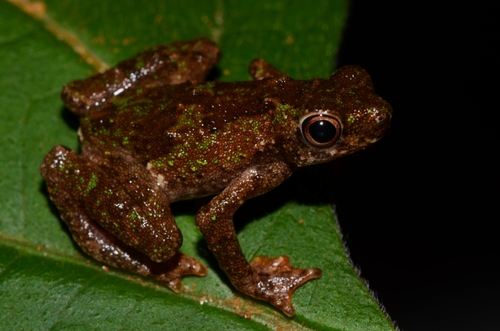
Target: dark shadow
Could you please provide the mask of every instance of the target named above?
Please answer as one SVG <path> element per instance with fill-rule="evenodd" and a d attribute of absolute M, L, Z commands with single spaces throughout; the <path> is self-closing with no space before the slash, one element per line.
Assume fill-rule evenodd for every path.
<path fill-rule="evenodd" d="M 64 107 L 63 108 L 61 111 L 61 115 L 64 120 L 66 123 L 72 130 L 77 131 L 79 127 L 79 117 L 70 111 L 68 108 Z"/>
<path fill-rule="evenodd" d="M 218 67 L 220 66 L 215 66 L 209 73 L 206 79 L 206 81 L 216 81 L 220 78 L 222 74 L 222 70 Z"/>

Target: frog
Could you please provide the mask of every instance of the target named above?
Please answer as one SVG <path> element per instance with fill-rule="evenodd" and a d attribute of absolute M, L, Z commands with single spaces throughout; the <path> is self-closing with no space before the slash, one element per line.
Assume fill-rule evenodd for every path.
<path fill-rule="evenodd" d="M 359 66 L 343 66 L 327 78 L 300 80 L 293 79 L 263 59 L 257 58 L 249 64 L 250 81 L 224 82 L 206 79 L 220 60 L 221 52 L 216 43 L 204 37 L 194 39 L 156 46 L 91 77 L 71 82 L 64 86 L 61 95 L 66 107 L 79 118 L 78 135 L 81 147 L 79 153 L 60 145 L 55 147 L 46 155 L 40 168 L 49 196 L 78 246 L 89 256 L 105 265 L 155 279 L 175 292 L 182 291 L 182 278 L 186 276 L 206 276 L 207 268 L 195 259 L 180 252 L 183 239 L 170 206 L 177 201 L 207 197 L 211 198 L 195 213 L 195 222 L 209 249 L 234 288 L 246 295 L 268 303 L 290 317 L 296 314 L 292 299 L 295 290 L 307 282 L 320 278 L 323 272 L 318 267 L 300 268 L 292 266 L 287 254 L 276 257 L 258 256 L 249 262 L 241 249 L 232 216 L 247 200 L 262 195 L 281 184 L 299 168 L 327 162 L 366 148 L 380 139 L 389 127 L 392 114 L 392 106 L 375 93 L 370 76 Z"/>

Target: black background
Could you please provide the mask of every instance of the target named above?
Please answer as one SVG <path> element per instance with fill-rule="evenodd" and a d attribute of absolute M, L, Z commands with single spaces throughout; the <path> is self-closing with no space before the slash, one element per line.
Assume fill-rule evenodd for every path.
<path fill-rule="evenodd" d="M 496 23 L 500 17 L 494 1 L 456 2 L 448 6 L 434 2 L 352 1 L 351 14 L 338 60 L 338 65 L 359 64 L 372 76 L 377 92 L 394 106 L 394 115 L 390 131 L 384 139 L 372 148 L 345 158 L 341 161 L 342 175 L 335 187 L 335 202 L 342 230 L 353 260 L 392 318 L 402 330 L 500 330 L 500 279 L 498 246 L 499 196 L 500 103 L 498 52 L 500 36 Z"/>

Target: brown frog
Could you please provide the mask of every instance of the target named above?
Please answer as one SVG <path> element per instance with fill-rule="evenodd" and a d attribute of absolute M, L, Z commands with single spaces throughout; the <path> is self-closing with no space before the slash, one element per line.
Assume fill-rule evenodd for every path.
<path fill-rule="evenodd" d="M 49 194 L 78 244 L 87 254 L 104 263 L 157 279 L 177 293 L 182 289 L 181 278 L 186 275 L 206 275 L 207 269 L 194 259 L 178 252 L 183 240 L 169 206 L 174 201 L 210 195 L 216 196 L 196 214 L 196 224 L 222 269 L 236 288 L 247 295 L 270 303 L 289 316 L 296 314 L 291 299 L 296 288 L 308 281 L 321 277 L 321 270 L 316 268 L 301 269 L 290 266 L 288 257 L 257 257 L 248 263 L 241 250 L 233 224 L 233 214 L 246 200 L 267 192 L 283 182 L 299 167 L 326 162 L 365 148 L 380 139 L 389 126 L 392 111 L 390 105 L 375 94 L 368 74 L 357 66 L 347 66 L 339 69 L 326 79 L 294 80 L 261 59 L 254 60 L 249 66 L 253 81 L 237 82 L 205 82 L 205 78 L 219 60 L 220 52 L 216 44 L 204 37 L 187 42 L 178 42 L 165 46 L 158 46 L 121 63 L 105 72 L 86 79 L 72 82 L 64 87 L 62 97 L 68 108 L 80 117 L 79 136 L 83 151 L 79 154 L 59 145 L 48 153 L 41 166 L 41 173 L 46 182 Z"/>

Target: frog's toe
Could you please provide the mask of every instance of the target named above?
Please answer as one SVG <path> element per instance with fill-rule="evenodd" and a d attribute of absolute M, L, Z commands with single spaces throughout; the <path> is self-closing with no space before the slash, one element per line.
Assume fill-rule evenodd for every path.
<path fill-rule="evenodd" d="M 292 297 L 295 290 L 300 286 L 310 280 L 320 278 L 321 276 L 321 270 L 317 268 L 312 268 L 302 269 L 291 266 L 289 258 L 286 256 L 271 258 L 261 256 L 253 259 L 250 265 L 257 274 L 258 281 L 255 285 L 251 295 L 257 298 L 268 302 L 277 308 L 281 310 L 288 316 L 293 316 L 295 312 L 292 301 Z"/>
<path fill-rule="evenodd" d="M 296 268 L 290 265 L 290 260 L 288 256 L 280 256 L 275 258 L 271 258 L 263 256 L 258 256 L 251 261 L 250 265 L 258 274 L 263 276 L 266 275 L 270 277 L 269 281 L 276 282 L 277 286 L 281 282 L 286 280 L 287 288 L 293 291 L 301 285 L 306 282 L 313 279 L 320 278 L 322 273 L 320 269 L 316 268 L 305 268 L 307 269 Z M 278 278 L 282 278 L 279 281 Z"/>
<path fill-rule="evenodd" d="M 190 275 L 200 276 L 204 276 L 208 273 L 206 267 L 195 259 L 191 257 L 178 252 L 169 260 L 163 263 L 157 264 L 157 267 L 152 270 L 152 273 L 157 280 L 165 284 L 173 291 L 177 293 L 181 291 L 182 287 L 182 277 Z"/>
<path fill-rule="evenodd" d="M 170 288 L 173 292 L 178 293 L 181 291 L 182 287 L 182 282 L 180 278 L 176 277 L 172 279 L 171 279 L 166 282 L 165 282 L 168 288 Z"/>
<path fill-rule="evenodd" d="M 182 262 L 181 260 L 182 265 L 183 275 L 191 275 L 202 276 L 206 276 L 208 271 L 206 267 L 195 259 L 191 257 L 186 255 L 182 255 Z"/>

